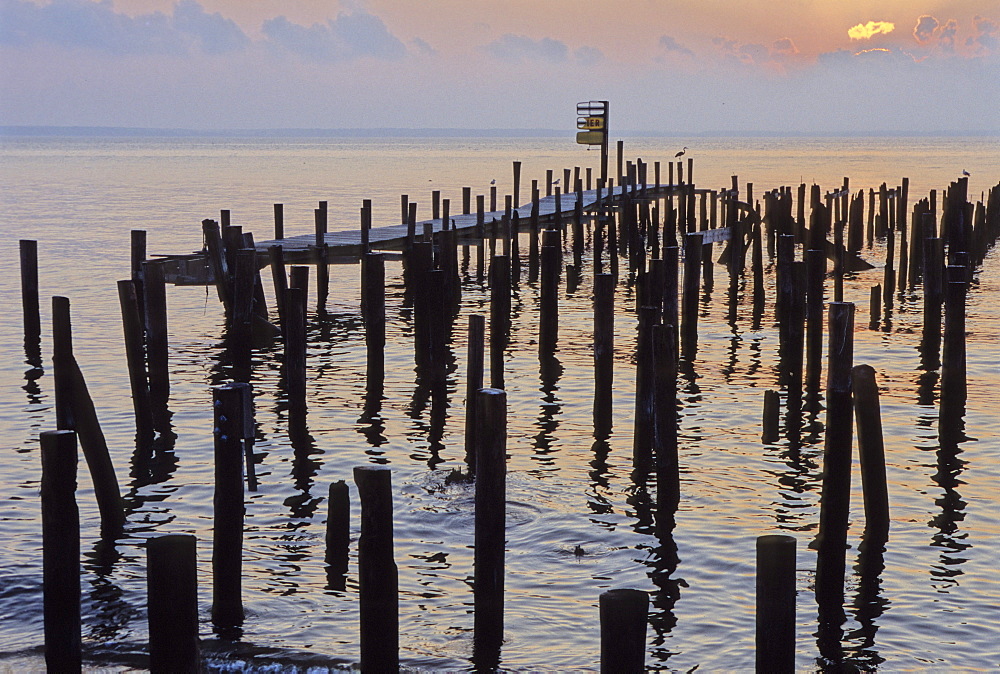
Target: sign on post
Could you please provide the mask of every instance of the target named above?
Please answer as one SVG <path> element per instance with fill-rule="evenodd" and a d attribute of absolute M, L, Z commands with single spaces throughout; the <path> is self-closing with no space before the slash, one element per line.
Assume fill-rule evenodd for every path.
<path fill-rule="evenodd" d="M 591 145 L 598 145 L 601 149 L 601 170 L 600 179 L 601 183 L 607 182 L 608 142 L 608 122 L 609 106 L 608 101 L 586 101 L 577 103 L 577 125 L 578 131 L 576 139 L 578 144 Z"/>
<path fill-rule="evenodd" d="M 577 128 L 583 130 L 577 133 L 577 144 L 602 145 L 606 142 L 607 118 L 607 101 L 589 101 L 577 103 Z"/>

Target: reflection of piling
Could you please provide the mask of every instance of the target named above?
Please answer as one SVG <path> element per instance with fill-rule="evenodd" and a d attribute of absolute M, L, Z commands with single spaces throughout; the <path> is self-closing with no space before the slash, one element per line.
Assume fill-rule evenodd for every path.
<path fill-rule="evenodd" d="M 244 394 L 238 384 L 228 384 L 213 388 L 215 485 L 214 507 L 213 566 L 213 592 L 212 623 L 223 630 L 241 625 L 244 616 L 241 593 L 243 525 L 244 521 L 243 456 Z"/>
<path fill-rule="evenodd" d="M 195 673 L 200 671 L 196 549 L 196 537 L 189 534 L 170 534 L 147 539 L 147 586 L 149 641 L 149 664 L 151 672 Z"/>
<path fill-rule="evenodd" d="M 851 374 L 853 354 L 853 326 L 854 304 L 833 302 L 829 307 L 829 334 L 826 435 L 824 454 L 824 475 L 822 489 L 816 577 L 817 598 L 822 602 L 841 603 L 843 599 L 843 590 L 850 493 L 852 434 Z"/>
<path fill-rule="evenodd" d="M 602 593 L 599 598 L 599 607 L 601 631 L 601 672 L 605 674 L 643 672 L 645 665 L 646 631 L 649 598 L 646 592 L 636 589 L 613 589 Z"/>
<path fill-rule="evenodd" d="M 398 571 L 394 560 L 391 479 L 391 471 L 388 467 L 367 465 L 355 467 L 353 471 L 361 503 L 361 529 L 358 545 L 360 616 L 361 670 L 371 672 L 396 671 L 398 667 Z"/>
<path fill-rule="evenodd" d="M 77 471 L 77 451 L 76 434 L 70 430 L 40 432 L 41 462 L 42 552 L 43 572 L 43 597 L 45 660 L 50 671 L 81 671 L 81 615 L 80 540 L 79 514 L 75 498 Z"/>
<path fill-rule="evenodd" d="M 503 609 L 506 499 L 506 392 L 493 388 L 484 388 L 477 391 L 476 452 L 474 583 L 474 656 L 478 668 L 492 669 L 496 666 L 503 637 Z"/>
<path fill-rule="evenodd" d="M 765 535 L 757 538 L 756 547 L 756 671 L 776 674 L 795 672 L 795 581 L 796 577 L 795 558 L 796 541 L 794 537 L 785 535 Z"/>

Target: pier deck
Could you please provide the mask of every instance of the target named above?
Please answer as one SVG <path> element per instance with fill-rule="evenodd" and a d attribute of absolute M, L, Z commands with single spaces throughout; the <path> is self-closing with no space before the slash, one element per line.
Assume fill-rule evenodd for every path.
<path fill-rule="evenodd" d="M 557 199 L 560 217 L 573 217 L 578 198 L 582 197 L 584 213 L 592 214 L 602 207 L 608 207 L 621 197 L 623 188 L 617 185 L 611 190 L 601 190 L 600 205 L 598 201 L 598 190 L 585 190 L 579 195 L 573 192 L 541 197 L 538 204 L 539 225 L 547 225 L 557 216 Z M 201 251 L 182 255 L 155 255 L 157 259 L 163 260 L 165 277 L 168 282 L 183 285 L 211 283 L 207 253 Z M 316 263 L 316 234 L 308 233 L 279 239 L 255 242 L 255 248 L 260 255 L 261 266 L 266 265 L 268 248 L 281 245 L 285 261 L 293 264 Z M 361 229 L 326 232 L 324 236 L 330 263 L 355 263 L 359 261 L 363 247 Z M 371 228 L 368 232 L 368 248 L 372 251 L 398 252 L 404 250 L 408 236 L 408 227 L 405 223 Z M 478 244 L 480 239 L 477 233 L 478 213 L 449 215 L 450 227 L 456 229 L 461 243 Z M 656 199 L 671 195 L 680 188 L 673 185 L 649 185 L 629 189 L 634 198 Z M 419 239 L 427 229 L 437 233 L 443 229 L 443 220 L 440 218 L 416 222 L 415 234 Z M 492 221 L 501 221 L 505 214 L 504 209 L 484 213 L 485 238 L 490 238 Z M 511 210 L 518 213 L 522 231 L 526 230 L 533 205 L 529 202 Z"/>

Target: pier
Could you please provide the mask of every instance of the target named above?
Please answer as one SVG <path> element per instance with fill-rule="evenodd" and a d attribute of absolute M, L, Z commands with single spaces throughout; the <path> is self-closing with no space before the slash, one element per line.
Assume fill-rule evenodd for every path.
<path fill-rule="evenodd" d="M 689 192 L 700 198 L 719 196 L 719 192 L 684 184 L 614 185 L 609 189 L 591 189 L 561 193 L 542 196 L 531 202 L 507 209 L 451 214 L 446 224 L 444 216 L 408 223 L 321 233 L 328 264 L 355 264 L 368 252 L 384 252 L 388 259 L 398 258 L 415 240 L 438 235 L 441 231 L 455 230 L 461 245 L 478 245 L 493 238 L 494 224 L 503 222 L 515 213 L 526 224 L 531 218 L 537 201 L 537 226 L 547 228 L 556 221 L 574 217 L 579 202 L 583 213 L 590 217 L 609 212 L 620 203 L 624 194 L 632 200 L 653 201 Z M 153 254 L 154 258 L 163 262 L 165 281 L 179 285 L 201 285 L 214 283 L 207 247 L 201 251 L 181 254 Z M 285 264 L 314 264 L 318 261 L 319 239 L 314 232 L 256 242 L 254 247 L 258 255 L 258 266 L 262 268 L 268 264 L 268 251 L 274 245 L 282 248 Z M 705 243 L 728 240 L 729 228 L 713 226 L 705 238 Z M 736 206 L 746 214 L 753 212 L 748 204 L 736 201 Z M 498 236 L 502 239 L 505 234 L 499 231 Z"/>

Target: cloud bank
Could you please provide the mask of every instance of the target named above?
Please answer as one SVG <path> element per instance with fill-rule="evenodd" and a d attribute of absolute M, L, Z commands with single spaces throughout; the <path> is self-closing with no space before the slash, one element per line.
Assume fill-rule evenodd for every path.
<path fill-rule="evenodd" d="M 781 129 L 790 131 L 997 129 L 1000 105 L 1000 14 L 966 12 L 957 18 L 927 7 L 859 23 L 821 27 L 828 40 L 821 50 L 814 41 L 817 25 L 753 26 L 730 13 L 700 31 L 690 30 L 679 13 L 668 24 L 652 24 L 620 41 L 600 30 L 568 30 L 565 19 L 535 22 L 529 35 L 511 22 L 500 25 L 474 13 L 459 19 L 427 5 L 417 22 L 412 6 L 384 1 L 378 13 L 362 2 L 342 3 L 327 17 L 316 1 L 310 15 L 291 3 L 275 16 L 252 11 L 211 12 L 196 0 L 144 0 L 141 6 L 162 8 L 128 15 L 108 0 L 0 0 L 0 125 L 99 125 L 211 128 L 312 127 L 573 127 L 573 102 L 591 99 L 613 100 L 617 128 L 713 130 Z"/>

